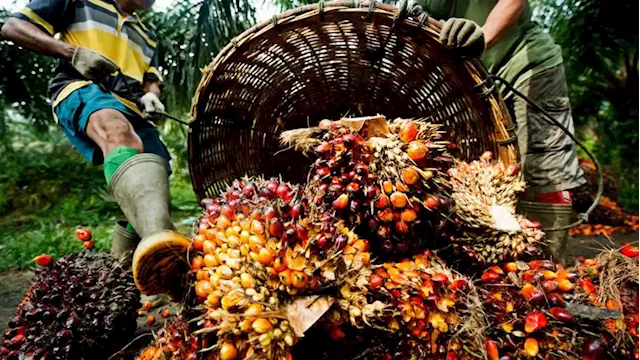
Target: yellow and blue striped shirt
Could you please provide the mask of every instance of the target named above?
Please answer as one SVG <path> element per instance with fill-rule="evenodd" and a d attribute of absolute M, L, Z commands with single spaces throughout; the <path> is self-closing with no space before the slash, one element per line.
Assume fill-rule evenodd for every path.
<path fill-rule="evenodd" d="M 119 11 L 116 5 L 116 0 L 32 0 L 20 11 L 12 16 L 28 21 L 52 36 L 60 32 L 60 40 L 73 45 L 91 49 L 112 60 L 121 70 L 121 74 L 113 74 L 103 81 L 102 85 L 130 108 L 139 113 L 138 101 L 143 94 L 142 85 L 144 81 L 162 81 L 158 67 L 157 41 L 154 35 L 140 20 L 136 14 L 124 17 Z M 56 70 L 56 74 L 50 85 L 49 94 L 54 107 L 73 91 L 89 84 L 71 65 L 68 60 L 61 60 Z"/>

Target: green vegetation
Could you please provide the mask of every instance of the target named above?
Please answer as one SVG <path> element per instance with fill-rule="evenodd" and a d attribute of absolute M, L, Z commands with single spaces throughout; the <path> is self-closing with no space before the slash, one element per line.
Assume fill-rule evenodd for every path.
<path fill-rule="evenodd" d="M 82 246 L 73 233 L 77 225 L 92 229 L 99 249 L 108 250 L 112 226 L 121 213 L 105 187 L 101 167 L 93 166 L 75 152 L 53 121 L 47 97 L 47 86 L 55 65 L 55 60 L 29 52 L 0 39 L 0 135 L 0 252 L 0 270 L 30 267 L 34 256 L 40 253 L 49 253 L 55 256 L 80 250 Z M 547 28 L 564 50 L 566 71 L 578 134 L 595 152 L 603 165 L 618 178 L 621 201 L 626 208 L 638 212 L 638 47 L 637 18 L 638 2 L 624 2 L 615 6 L 603 0 L 538 0 L 531 3 L 537 7 L 537 19 Z M 205 0 L 201 1 L 178 1 L 165 12 L 146 12 L 144 19 L 160 38 L 160 64 L 165 77 L 164 100 L 170 113 L 183 118 L 188 116 L 191 99 L 200 79 L 201 71 L 232 38 L 255 23 L 254 1 Z M 159 128 L 173 157 L 172 197 L 174 219 L 177 224 L 199 212 L 188 178 L 186 139 L 188 129 L 172 121 L 165 121 Z M 293 6 L 316 2 L 312 0 L 274 0 L 284 10 Z M 0 22 L 9 15 L 8 11 L 0 9 Z"/>

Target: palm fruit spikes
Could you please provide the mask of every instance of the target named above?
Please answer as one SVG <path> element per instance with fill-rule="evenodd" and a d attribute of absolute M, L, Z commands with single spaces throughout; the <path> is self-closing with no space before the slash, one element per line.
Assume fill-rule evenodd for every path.
<path fill-rule="evenodd" d="M 527 263 L 520 261 L 505 263 L 500 266 L 492 266 L 483 273 L 479 287 L 485 313 L 490 325 L 487 331 L 486 351 L 489 359 L 527 359 L 541 355 L 554 358 L 577 359 L 631 358 L 637 354 L 638 328 L 638 280 L 631 275 L 618 282 L 618 289 L 615 295 L 605 293 L 603 285 L 620 279 L 619 270 L 638 275 L 638 261 L 627 263 L 623 255 L 614 251 L 602 252 L 598 259 L 585 259 L 572 269 L 565 269 L 560 265 L 547 260 L 534 260 Z M 612 275 L 612 271 L 619 275 Z"/>
<path fill-rule="evenodd" d="M 105 353 L 121 348 L 132 339 L 136 328 L 136 310 L 139 306 L 140 295 L 134 283 L 130 269 L 130 263 L 118 261 L 108 254 L 91 251 L 86 251 L 81 253 L 68 255 L 55 261 L 40 262 L 30 289 L 11 320 L 0 347 L 0 359 L 72 359 L 92 357 L 103 357 Z"/>
<path fill-rule="evenodd" d="M 462 254 L 471 260 L 484 264 L 489 264 L 521 258 L 527 254 L 539 252 L 538 245 L 544 241 L 544 235 L 540 229 L 539 223 L 533 222 L 516 213 L 517 195 L 525 190 L 525 183 L 517 165 L 506 166 L 501 162 L 492 160 L 492 154 L 488 152 L 479 160 L 468 163 L 457 162 L 456 167 L 449 170 L 452 192 L 451 197 L 454 202 L 454 215 L 457 226 L 453 239 L 458 255 Z"/>
<path fill-rule="evenodd" d="M 452 272 L 430 250 L 394 264 L 390 262 L 364 269 L 347 279 L 341 289 L 336 305 L 324 318 L 324 325 L 331 328 L 346 323 L 359 328 L 369 328 L 382 330 L 411 338 L 415 345 L 424 347 L 426 353 L 445 354 L 449 353 L 458 354 L 463 358 L 463 345 L 469 349 L 479 349 L 482 343 L 484 326 L 480 302 L 473 296 L 475 289 L 467 279 Z"/>
<path fill-rule="evenodd" d="M 446 151 L 449 143 L 442 140 L 440 128 L 421 119 L 415 120 L 398 119 L 390 123 L 381 117 L 362 119 L 344 119 L 338 122 L 323 120 L 318 128 L 285 131 L 281 138 L 283 144 L 296 148 L 315 158 L 306 191 L 321 219 L 338 218 L 344 220 L 347 226 L 357 226 L 356 232 L 371 240 L 375 250 L 390 254 L 414 252 L 423 248 L 427 241 L 433 247 L 446 223 L 450 205 L 447 193 L 446 169 L 451 165 L 452 159 Z"/>
<path fill-rule="evenodd" d="M 300 294 L 316 292 L 329 288 L 336 288 L 346 275 L 369 265 L 368 242 L 359 238 L 339 221 L 323 224 L 305 216 L 308 206 L 300 196 L 300 188 L 277 180 L 245 179 L 234 182 L 220 198 L 203 201 L 206 209 L 192 243 L 191 262 L 194 290 L 194 300 L 201 312 L 194 320 L 198 326 L 193 335 L 216 334 L 217 340 L 208 351 L 226 359 L 242 358 L 251 354 L 259 358 L 278 359 L 288 356 L 289 350 L 302 334 L 297 322 L 290 321 L 287 306 Z"/>

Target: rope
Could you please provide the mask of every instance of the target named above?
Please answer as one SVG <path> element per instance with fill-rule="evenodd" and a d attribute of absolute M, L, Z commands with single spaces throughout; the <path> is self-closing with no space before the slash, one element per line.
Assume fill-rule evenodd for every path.
<path fill-rule="evenodd" d="M 563 125 L 555 119 L 544 109 L 518 90 L 506 80 L 496 75 L 490 75 L 481 83 L 478 86 L 486 85 L 487 82 L 494 81 L 498 81 L 515 94 L 524 100 L 532 107 L 544 115 L 545 120 L 551 124 L 559 128 L 578 146 L 585 152 L 594 164 L 596 169 L 598 190 L 597 191 L 595 199 L 588 209 L 583 213 L 578 214 L 578 220 L 575 222 L 566 226 L 542 229 L 544 231 L 559 231 L 566 230 L 587 222 L 590 214 L 597 206 L 602 196 L 604 188 L 604 182 L 602 170 L 600 165 L 593 153 L 581 142 Z"/>

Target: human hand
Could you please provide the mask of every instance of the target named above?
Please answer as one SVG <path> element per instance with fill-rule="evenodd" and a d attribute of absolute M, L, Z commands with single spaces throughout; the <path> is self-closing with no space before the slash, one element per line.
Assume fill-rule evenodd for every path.
<path fill-rule="evenodd" d="M 95 51 L 82 47 L 77 47 L 74 52 L 71 62 L 72 66 L 83 76 L 88 80 L 97 81 L 101 81 L 110 74 L 118 70 L 118 66 L 111 60 Z"/>
<path fill-rule="evenodd" d="M 449 18 L 444 24 L 440 36 L 440 41 L 446 46 L 457 51 L 461 56 L 478 57 L 484 52 L 485 48 L 484 32 L 480 26 L 471 20 L 460 18 Z"/>
<path fill-rule="evenodd" d="M 142 96 L 140 100 L 144 108 L 143 111 L 143 117 L 147 120 L 151 121 L 155 123 L 162 119 L 165 108 L 164 106 L 156 94 L 152 92 L 148 92 Z"/>

